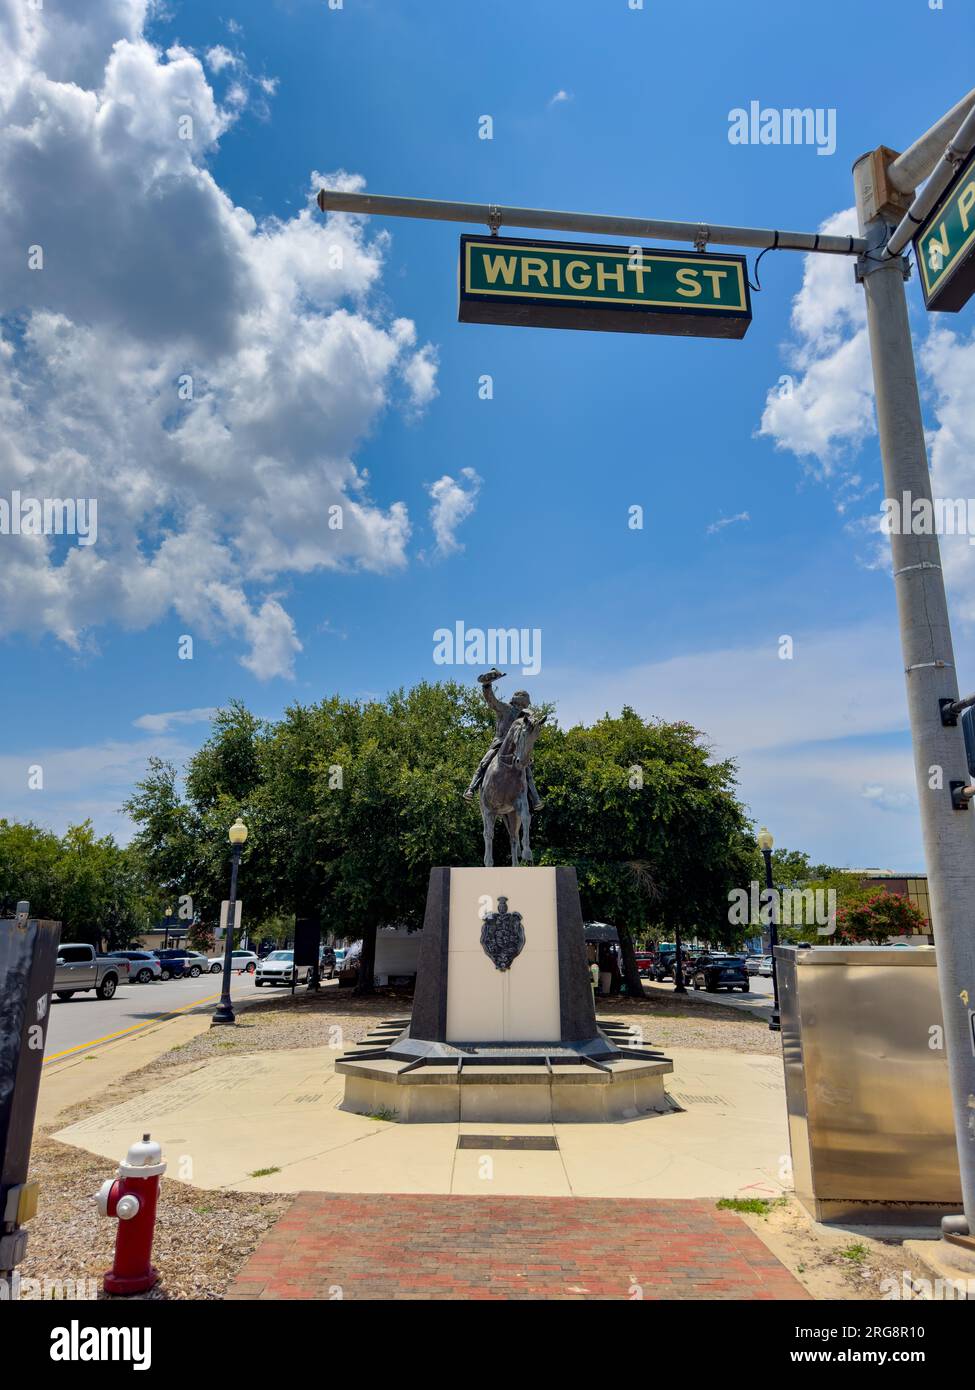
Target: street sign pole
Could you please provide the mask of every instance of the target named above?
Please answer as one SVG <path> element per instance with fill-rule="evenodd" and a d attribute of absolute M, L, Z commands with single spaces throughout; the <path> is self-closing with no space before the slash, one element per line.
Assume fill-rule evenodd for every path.
<path fill-rule="evenodd" d="M 972 813 L 954 809 L 949 782 L 968 776 L 962 728 L 943 725 L 939 700 L 959 698 L 938 536 L 901 533 L 891 530 L 893 570 L 932 918 L 936 932 L 937 966 L 965 1216 L 970 1234 L 975 1234 L 975 1044 L 972 1010 L 975 1006 L 975 933 L 971 920 L 975 891 L 975 846 Z M 905 261 L 882 255 L 893 225 L 881 215 L 871 215 L 875 202 L 872 154 L 859 159 L 853 170 L 861 235 L 871 247 L 856 270 L 865 294 L 879 436 L 886 498 L 932 498 L 905 288 Z"/>

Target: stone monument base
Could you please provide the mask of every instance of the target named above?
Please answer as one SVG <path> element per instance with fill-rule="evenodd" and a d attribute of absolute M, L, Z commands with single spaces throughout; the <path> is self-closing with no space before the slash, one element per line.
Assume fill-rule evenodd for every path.
<path fill-rule="evenodd" d="M 463 1051 L 440 1046 L 437 1053 L 413 1059 L 401 1051 L 410 1044 L 400 1020 L 385 1024 L 336 1062 L 335 1071 L 346 1078 L 342 1109 L 406 1123 L 469 1122 L 531 1123 L 606 1122 L 673 1110 L 664 1088 L 664 1076 L 673 1071 L 673 1063 L 658 1052 L 629 1046 L 626 1030 L 618 1030 L 619 1048 L 609 1041 L 618 1028 L 604 1022 L 610 1051 L 599 1060 L 568 1047 L 465 1045 Z"/>
<path fill-rule="evenodd" d="M 662 1078 L 674 1068 L 662 1053 L 639 1046 L 625 1024 L 596 1022 L 576 873 L 570 867 L 498 868 L 434 868 L 431 873 L 412 1016 L 382 1024 L 365 1043 L 337 1060 L 335 1070 L 345 1077 L 344 1108 L 367 1114 L 381 1114 L 407 1122 L 500 1122 L 607 1121 L 670 1109 Z"/>

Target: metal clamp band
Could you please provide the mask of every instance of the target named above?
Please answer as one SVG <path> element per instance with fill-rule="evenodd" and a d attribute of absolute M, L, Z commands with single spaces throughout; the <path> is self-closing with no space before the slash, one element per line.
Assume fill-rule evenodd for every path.
<path fill-rule="evenodd" d="M 893 572 L 893 577 L 896 578 L 905 573 L 916 570 L 941 570 L 942 567 L 938 564 L 927 561 L 905 566 Z"/>
<path fill-rule="evenodd" d="M 914 670 L 927 668 L 946 669 L 954 669 L 953 663 L 946 662 L 940 659 L 934 661 L 918 663 L 913 664 L 904 668 L 906 674 L 910 674 Z"/>

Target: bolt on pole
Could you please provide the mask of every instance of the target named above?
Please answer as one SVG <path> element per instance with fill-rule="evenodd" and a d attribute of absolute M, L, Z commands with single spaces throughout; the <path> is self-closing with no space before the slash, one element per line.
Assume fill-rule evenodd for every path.
<path fill-rule="evenodd" d="M 965 1218 L 970 1232 L 975 1233 L 975 1037 L 972 1011 L 975 1006 L 975 934 L 971 918 L 975 889 L 975 843 L 972 812 L 953 809 L 949 781 L 968 775 L 962 730 L 942 724 L 939 700 L 959 697 L 938 537 L 907 534 L 903 521 L 899 532 L 891 530 L 893 568 L 919 804 L 926 863 Z M 891 228 L 881 216 L 870 217 L 871 154 L 854 164 L 854 179 L 861 234 L 872 248 L 858 263 L 857 270 L 865 295 L 885 496 L 933 500 L 905 292 L 905 261 L 881 256 Z"/>

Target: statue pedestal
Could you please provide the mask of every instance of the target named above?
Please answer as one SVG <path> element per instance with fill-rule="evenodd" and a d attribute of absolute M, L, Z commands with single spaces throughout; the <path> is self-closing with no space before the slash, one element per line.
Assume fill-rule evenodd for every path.
<path fill-rule="evenodd" d="M 576 876 L 572 868 L 492 868 L 432 869 L 409 1037 L 418 1040 L 461 1044 L 586 1043 L 598 1039 Z M 504 969 L 482 944 L 486 917 L 495 937 L 511 934 L 514 914 L 519 916 L 524 945 Z M 508 921 L 498 920 L 501 900 L 506 903 Z"/>
<path fill-rule="evenodd" d="M 674 1067 L 661 1053 L 634 1045 L 626 1027 L 601 1027 L 596 1022 L 576 876 L 574 868 L 492 868 L 432 869 L 412 1016 L 408 1024 L 383 1025 L 362 1045 L 338 1060 L 335 1070 L 346 1077 L 344 1107 L 364 1113 L 391 1112 L 404 1121 L 504 1121 L 605 1120 L 670 1108 L 661 1078 Z"/>

